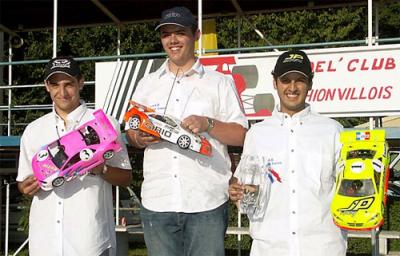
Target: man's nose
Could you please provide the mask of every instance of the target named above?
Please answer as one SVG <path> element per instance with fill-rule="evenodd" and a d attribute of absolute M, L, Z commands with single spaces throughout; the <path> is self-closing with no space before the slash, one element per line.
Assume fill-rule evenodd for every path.
<path fill-rule="evenodd" d="M 175 33 L 172 33 L 170 37 L 170 39 L 171 43 L 175 43 L 178 42 L 177 37 Z"/>
<path fill-rule="evenodd" d="M 60 95 L 64 97 L 67 93 L 66 87 L 61 85 L 59 88 L 59 91 Z"/>
<path fill-rule="evenodd" d="M 290 80 L 289 85 L 289 89 L 294 90 L 296 87 L 296 81 L 294 80 Z"/>

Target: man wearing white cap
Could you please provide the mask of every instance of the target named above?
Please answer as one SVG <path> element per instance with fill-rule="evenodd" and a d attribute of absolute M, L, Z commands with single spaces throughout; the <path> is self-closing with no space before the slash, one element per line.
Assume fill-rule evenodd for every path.
<path fill-rule="evenodd" d="M 346 234 L 334 225 L 330 212 L 330 204 L 334 193 L 335 167 L 341 148 L 339 137 L 342 126 L 333 120 L 313 112 L 305 101 L 308 92 L 311 88 L 313 75 L 310 62 L 307 56 L 303 51 L 293 50 L 280 54 L 273 72 L 273 86 L 277 91 L 280 101 L 271 116 L 251 127 L 246 136 L 242 155 L 254 155 L 262 157 L 268 161 L 268 167 L 274 174 L 272 182 L 269 201 L 264 215 L 261 219 L 252 220 L 250 224 L 250 233 L 253 240 L 251 250 L 251 256 L 285 255 L 290 256 L 344 256 L 346 252 Z M 243 198 L 244 184 L 239 183 L 234 177 L 229 189 L 230 199 L 236 202 Z"/>

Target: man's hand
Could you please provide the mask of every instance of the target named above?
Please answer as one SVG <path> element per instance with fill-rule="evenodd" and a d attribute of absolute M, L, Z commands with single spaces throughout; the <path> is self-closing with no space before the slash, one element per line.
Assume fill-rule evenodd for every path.
<path fill-rule="evenodd" d="M 97 166 L 90 171 L 90 173 L 97 175 L 99 175 L 103 174 L 103 172 L 105 164 L 104 163 Z"/>
<path fill-rule="evenodd" d="M 207 131 L 208 125 L 207 117 L 203 116 L 191 115 L 187 117 L 181 122 L 181 127 L 196 134 L 201 133 Z"/>
<path fill-rule="evenodd" d="M 237 179 L 238 178 L 233 177 L 230 182 L 229 188 L 228 190 L 230 199 L 234 202 L 236 203 L 243 198 L 244 189 L 244 185 L 240 184 Z"/>
<path fill-rule="evenodd" d="M 142 131 L 138 131 L 137 133 L 136 140 L 137 144 L 144 146 L 142 147 L 148 147 L 146 146 L 156 143 L 158 143 L 160 140 L 161 139 L 152 135 Z"/>
<path fill-rule="evenodd" d="M 130 129 L 129 128 L 126 132 L 127 138 L 129 143 L 137 148 L 144 148 L 151 144 L 154 144 L 159 142 L 160 140 L 160 138 L 153 136 L 144 132 Z"/>
<path fill-rule="evenodd" d="M 33 175 L 30 176 L 29 176 L 23 181 L 18 183 L 18 188 L 22 194 L 24 194 L 30 196 L 34 196 L 40 189 L 39 183 Z"/>

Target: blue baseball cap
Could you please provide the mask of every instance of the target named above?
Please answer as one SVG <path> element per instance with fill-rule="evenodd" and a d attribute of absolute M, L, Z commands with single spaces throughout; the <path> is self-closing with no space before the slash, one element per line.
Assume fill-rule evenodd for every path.
<path fill-rule="evenodd" d="M 161 20 L 159 24 L 154 30 L 158 30 L 161 26 L 166 25 L 177 25 L 183 27 L 196 27 L 197 29 L 197 21 L 194 17 L 190 10 L 185 7 L 180 6 L 172 8 L 163 11 L 162 14 Z"/>

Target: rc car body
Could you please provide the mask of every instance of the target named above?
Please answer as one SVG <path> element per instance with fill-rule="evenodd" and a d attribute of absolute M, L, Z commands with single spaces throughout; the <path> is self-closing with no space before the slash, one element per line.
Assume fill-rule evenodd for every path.
<path fill-rule="evenodd" d="M 112 158 L 115 152 L 121 151 L 121 147 L 117 140 L 117 133 L 109 120 L 102 110 L 98 110 L 93 113 L 94 119 L 89 121 L 61 137 L 57 140 L 41 148 L 39 152 L 32 158 L 32 166 L 34 174 L 43 190 L 50 190 L 56 187 L 63 185 L 65 181 L 69 181 L 77 177 L 85 175 L 92 169 L 97 166 Z"/>
<path fill-rule="evenodd" d="M 388 145 L 385 140 L 385 130 L 356 130 L 341 132 L 340 139 L 343 145 L 341 152 L 341 156 L 337 166 L 337 173 L 335 194 L 331 206 L 331 210 L 335 224 L 343 229 L 352 230 L 370 230 L 381 226 L 384 220 L 383 217 L 388 183 L 389 171 L 389 164 Z"/>
<path fill-rule="evenodd" d="M 138 103 L 131 101 L 132 108 L 127 111 L 124 117 L 124 121 L 128 123 L 130 129 L 136 130 L 140 130 L 159 138 L 178 145 L 182 149 L 189 149 L 207 156 L 210 156 L 212 152 L 212 148 L 210 142 L 203 136 L 187 131 L 181 127 L 181 121 L 174 117 L 169 115 L 165 115 L 157 113 L 152 109 Z"/>

